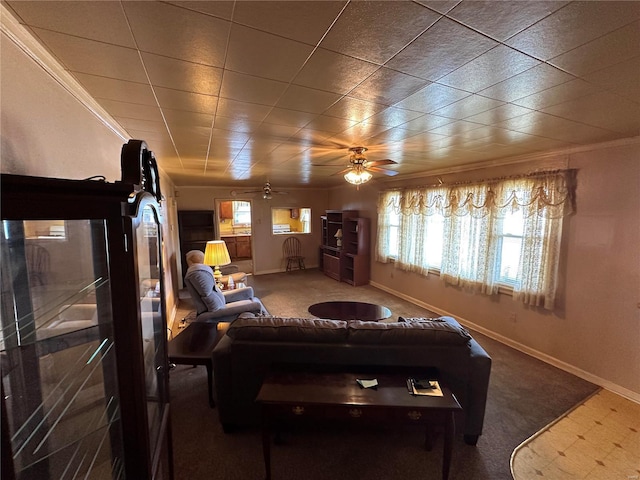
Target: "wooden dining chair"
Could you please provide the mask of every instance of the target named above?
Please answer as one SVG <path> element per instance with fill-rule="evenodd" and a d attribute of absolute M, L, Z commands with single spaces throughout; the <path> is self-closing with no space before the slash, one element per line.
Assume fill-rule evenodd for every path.
<path fill-rule="evenodd" d="M 302 254 L 302 250 L 301 243 L 299 239 L 295 237 L 288 237 L 283 244 L 283 256 L 286 261 L 286 272 L 291 271 L 296 264 L 299 270 L 305 269 L 304 258 L 305 258 Z"/>

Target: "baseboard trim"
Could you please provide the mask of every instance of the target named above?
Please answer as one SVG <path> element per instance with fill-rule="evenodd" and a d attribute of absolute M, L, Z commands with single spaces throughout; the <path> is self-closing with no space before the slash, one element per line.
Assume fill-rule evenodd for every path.
<path fill-rule="evenodd" d="M 387 286 L 371 281 L 370 285 L 423 308 L 430 310 L 440 315 L 453 317 L 465 326 L 501 343 L 576 376 L 599 386 L 628 399 L 636 403 L 640 403 L 640 393 L 632 391 L 612 382 L 544 353 L 520 343 L 457 315 L 387 287 Z"/>

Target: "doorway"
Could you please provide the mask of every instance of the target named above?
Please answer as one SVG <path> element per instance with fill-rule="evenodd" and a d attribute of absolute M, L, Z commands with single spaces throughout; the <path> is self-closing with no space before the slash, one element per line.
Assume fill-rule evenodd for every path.
<path fill-rule="evenodd" d="M 252 211 L 251 200 L 219 199 L 215 199 L 215 217 L 217 225 L 217 231 L 221 240 L 225 241 L 232 263 L 238 266 L 240 271 L 253 273 Z"/>

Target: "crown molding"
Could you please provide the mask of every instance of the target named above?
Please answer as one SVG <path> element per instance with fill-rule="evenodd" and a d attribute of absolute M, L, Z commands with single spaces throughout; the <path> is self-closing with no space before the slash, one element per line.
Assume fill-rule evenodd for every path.
<path fill-rule="evenodd" d="M 78 101 L 104 125 L 125 142 L 131 138 L 127 131 L 103 108 L 97 102 L 80 84 L 32 35 L 24 26 L 20 24 L 7 7 L 0 3 L 0 31 L 26 55 L 30 58 L 56 82 L 66 91 Z"/>

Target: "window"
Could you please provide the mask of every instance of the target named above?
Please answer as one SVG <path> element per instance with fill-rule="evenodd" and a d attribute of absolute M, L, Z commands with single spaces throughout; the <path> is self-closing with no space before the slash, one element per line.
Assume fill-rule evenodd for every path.
<path fill-rule="evenodd" d="M 394 261 L 398 268 L 427 275 L 430 269 L 438 271 L 446 283 L 473 288 L 487 294 L 497 293 L 500 286 L 507 286 L 513 289 L 514 297 L 528 304 L 553 309 L 563 216 L 573 212 L 574 171 L 544 173 L 518 178 L 491 180 L 475 184 L 418 188 L 381 192 L 378 210 L 378 235 L 376 259 L 382 262 Z"/>
<path fill-rule="evenodd" d="M 307 234 L 311 233 L 311 208 L 285 208 L 279 207 L 277 208 L 272 208 L 272 233 L 276 235 L 281 234 Z"/>
<path fill-rule="evenodd" d="M 498 239 L 498 281 L 503 284 L 513 286 L 519 277 L 519 269 L 520 259 L 522 252 L 524 229 L 524 220 L 522 210 L 507 213 L 500 223 L 500 233 Z"/>
<path fill-rule="evenodd" d="M 251 209 L 250 202 L 238 201 L 232 201 L 233 215 L 233 225 L 251 225 Z"/>

